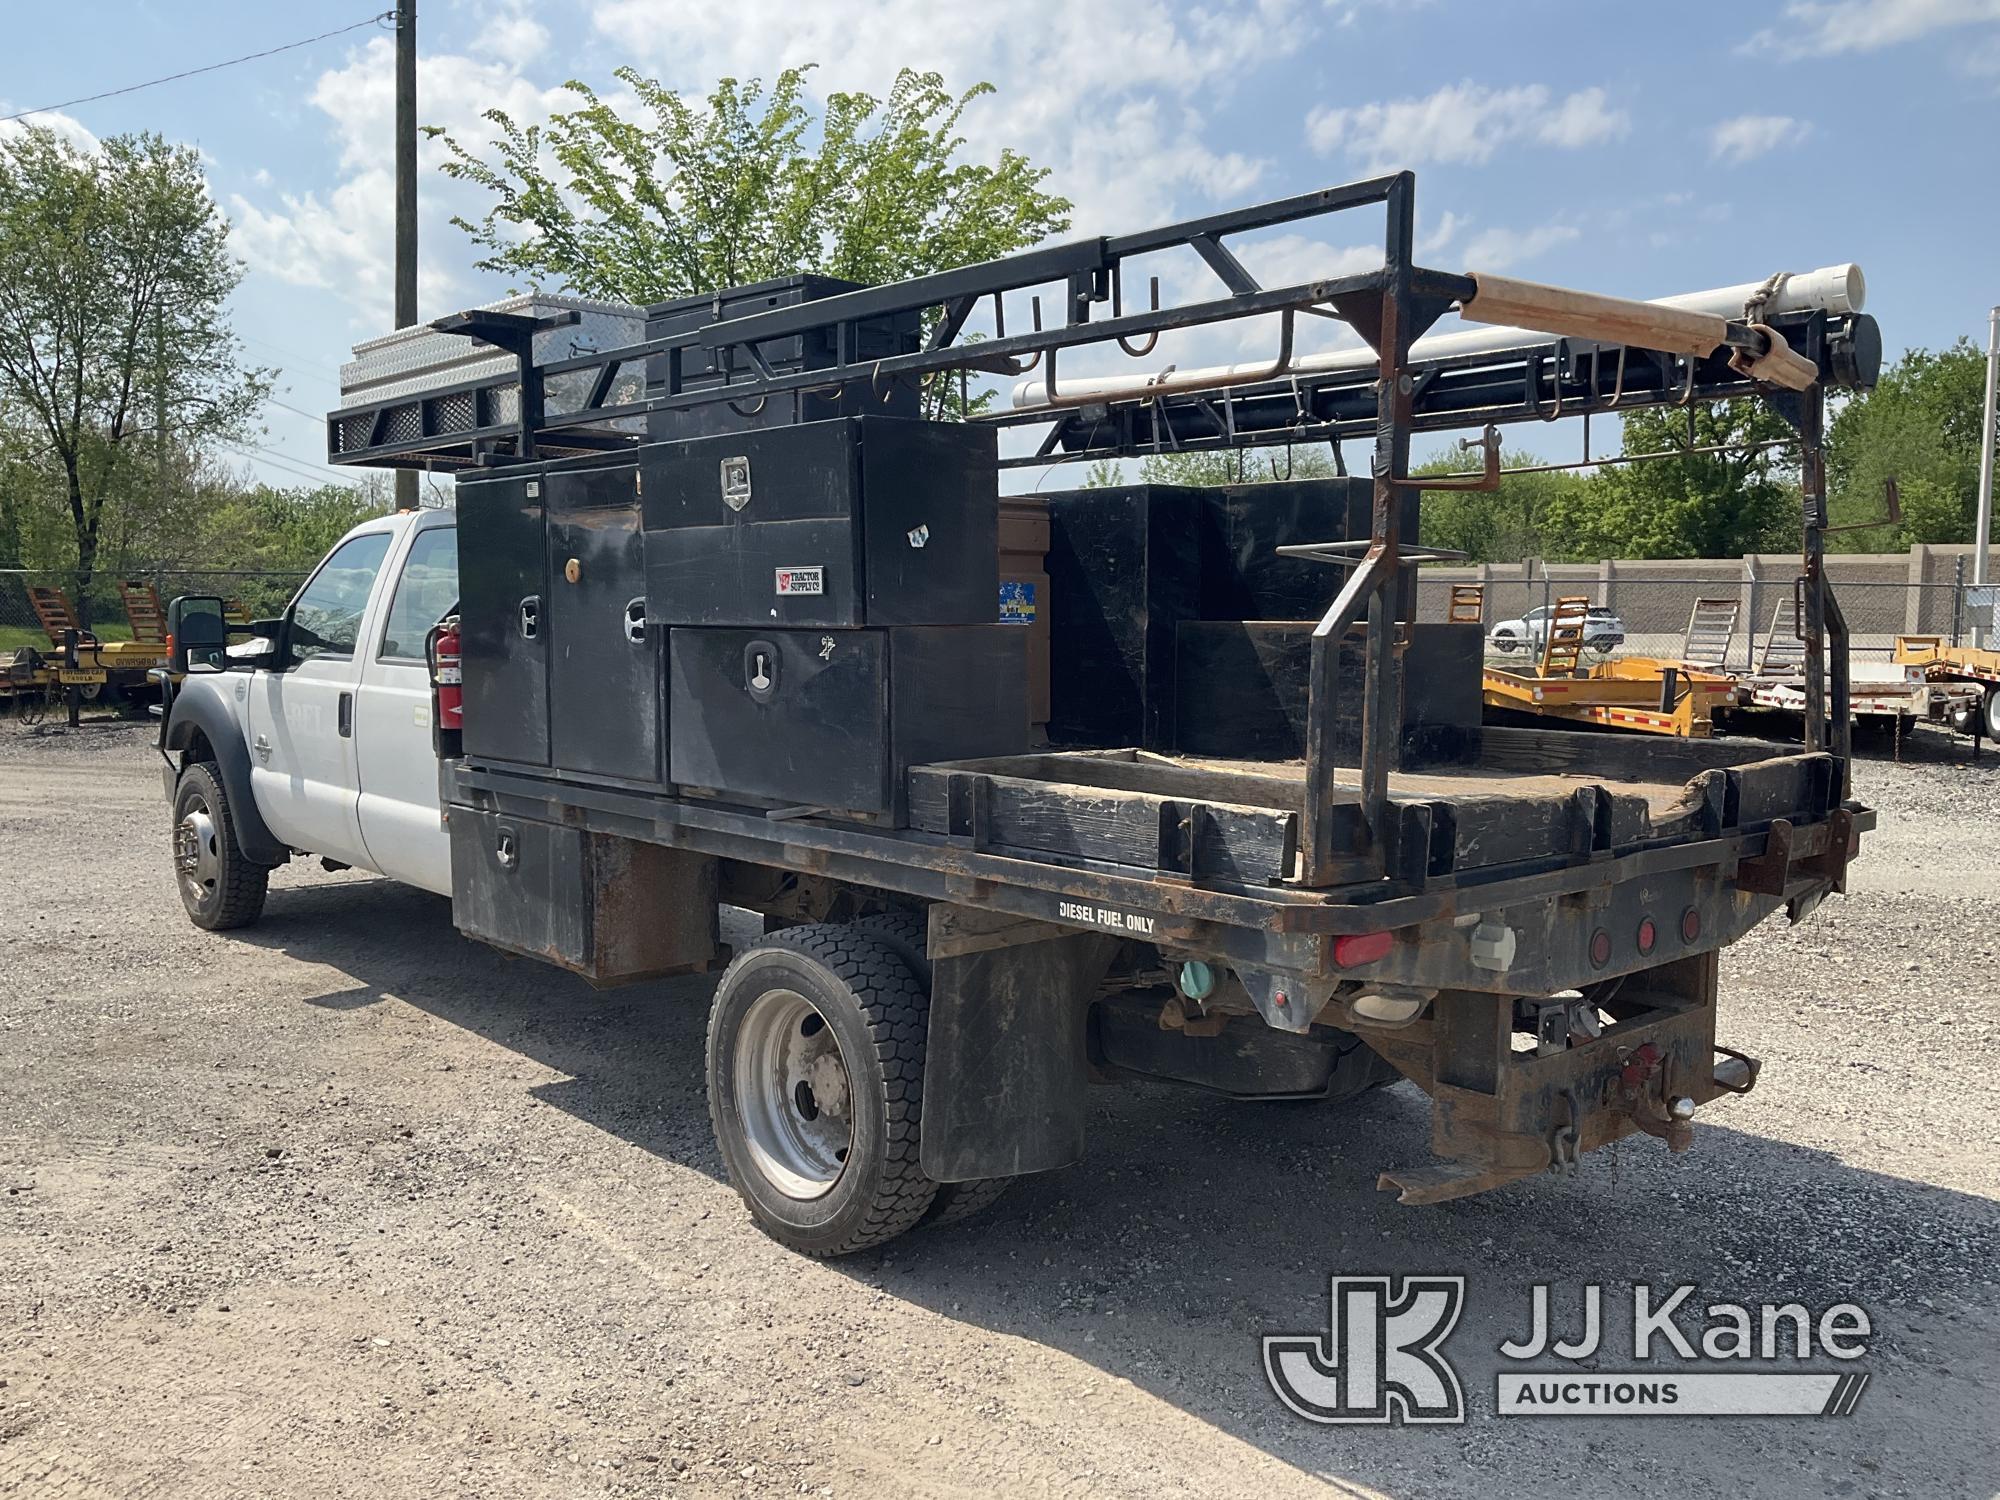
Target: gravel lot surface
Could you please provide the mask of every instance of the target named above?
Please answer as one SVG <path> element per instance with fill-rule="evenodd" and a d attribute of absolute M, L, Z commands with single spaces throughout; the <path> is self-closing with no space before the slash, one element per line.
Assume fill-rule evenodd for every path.
<path fill-rule="evenodd" d="M 1020 1185 L 982 1218 L 832 1265 L 799 1260 L 755 1232 L 719 1174 L 701 1091 L 706 979 L 605 991 L 460 939 L 443 900 L 301 862 L 278 874 L 260 926 L 211 936 L 185 922 L 172 883 L 158 767 L 142 725 L 34 733 L 0 723 L 0 1394 L 0 1495 L 65 1496 L 1116 1495 L 1993 1495 L 2000 1478 L 1995 1291 L 2000 1155 L 1989 1079 L 2000 1037 L 2000 755 L 1976 763 L 1935 735 L 1862 767 L 1859 791 L 1882 812 L 1847 896 L 1794 930 L 1773 922 L 1726 955 L 1723 1039 L 1767 1061 L 1756 1093 L 1706 1108 L 1687 1156 L 1638 1140 L 1582 1170 L 1433 1209 L 1402 1209 L 1372 1187 L 1378 1168 L 1427 1160 L 1424 1101 L 1405 1085 L 1339 1109 L 1239 1105 L 1165 1087 L 1100 1090 L 1085 1163 Z M 1625 1309 L 1629 1282 L 1700 1283 L 1697 1302 L 1860 1301 L 1875 1317 L 1871 1385 L 1853 1417 L 1826 1420 L 1522 1421 L 1492 1415 L 1497 1344 L 1527 1330 L 1528 1286 L 1550 1281 L 1567 1324 L 1588 1281 Z M 1466 1426 L 1400 1430 L 1312 1427 L 1281 1410 L 1261 1376 L 1259 1334 L 1324 1330 L 1329 1274 L 1420 1270 L 1470 1275 L 1469 1308 L 1450 1344 L 1473 1408 Z M 1630 1367 L 1623 1312 L 1609 1312 L 1604 1369 Z"/>

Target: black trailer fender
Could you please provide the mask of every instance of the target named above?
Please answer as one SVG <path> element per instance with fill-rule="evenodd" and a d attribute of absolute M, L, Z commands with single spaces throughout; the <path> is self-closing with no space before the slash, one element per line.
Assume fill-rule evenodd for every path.
<path fill-rule="evenodd" d="M 162 753 L 176 752 L 185 758 L 199 733 L 210 748 L 225 792 L 238 845 L 250 862 L 276 867 L 290 858 L 289 848 L 275 838 L 260 814 L 251 789 L 249 753 L 239 728 L 225 703 L 212 693 L 188 691 L 184 688 L 173 696 L 161 737 Z"/>
<path fill-rule="evenodd" d="M 1082 1157 L 1089 1070 L 1086 1013 L 1117 948 L 1117 939 L 998 912 L 939 903 L 929 907 L 928 949 L 933 971 L 925 1075 L 920 1161 L 927 1176 L 946 1183 L 1033 1173 L 1070 1165 Z"/>

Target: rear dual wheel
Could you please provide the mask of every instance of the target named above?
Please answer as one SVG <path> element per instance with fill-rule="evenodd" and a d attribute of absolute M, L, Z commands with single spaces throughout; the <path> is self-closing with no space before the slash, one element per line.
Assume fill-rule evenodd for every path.
<path fill-rule="evenodd" d="M 931 1205 L 938 1186 L 922 1173 L 919 1157 L 928 996 L 906 966 L 888 947 L 848 926 L 808 924 L 773 933 L 732 962 L 718 986 L 708 1032 L 707 1074 L 712 1124 L 730 1178 L 757 1223 L 781 1242 L 808 1255 L 829 1258 L 885 1243 L 918 1224 Z"/>
<path fill-rule="evenodd" d="M 923 1174 L 920 1157 L 924 1064 L 928 1033 L 928 988 L 900 950 L 913 934 L 908 926 L 885 934 L 882 922 L 865 919 L 852 925 L 808 924 L 775 932 L 732 962 L 717 988 L 708 1035 L 707 1072 L 712 1124 L 729 1177 L 760 1227 L 794 1250 L 821 1258 L 877 1247 L 923 1222 L 952 1223 L 988 1206 L 1010 1179 L 940 1185 Z"/>

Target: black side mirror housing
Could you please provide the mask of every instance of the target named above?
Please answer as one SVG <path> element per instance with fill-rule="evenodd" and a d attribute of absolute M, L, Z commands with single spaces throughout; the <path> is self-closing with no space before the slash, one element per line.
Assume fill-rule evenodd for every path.
<path fill-rule="evenodd" d="M 178 674 L 186 674 L 190 669 L 221 670 L 224 665 L 229 629 L 224 601 L 218 596 L 178 596 L 170 602 L 167 613 L 169 669 Z"/>

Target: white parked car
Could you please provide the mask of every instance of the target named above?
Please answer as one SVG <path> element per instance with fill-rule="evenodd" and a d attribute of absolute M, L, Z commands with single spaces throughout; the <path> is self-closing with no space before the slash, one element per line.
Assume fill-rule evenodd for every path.
<path fill-rule="evenodd" d="M 1530 611 L 1520 618 L 1499 622 L 1489 633 L 1489 643 L 1497 652 L 1508 653 L 1518 650 L 1538 652 L 1543 648 L 1554 606 L 1543 606 Z M 1608 655 L 1624 644 L 1626 637 L 1626 626 L 1616 613 L 1605 607 L 1590 607 L 1587 612 L 1584 628 L 1584 648 L 1599 655 Z"/>

